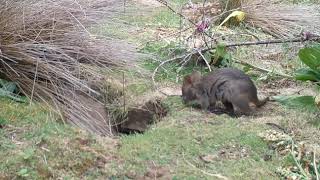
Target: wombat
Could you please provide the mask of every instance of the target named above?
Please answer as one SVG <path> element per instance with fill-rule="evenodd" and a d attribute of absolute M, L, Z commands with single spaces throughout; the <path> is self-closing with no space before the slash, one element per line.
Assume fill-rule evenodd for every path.
<path fill-rule="evenodd" d="M 196 105 L 200 105 L 202 110 L 207 110 L 209 106 L 215 108 L 216 102 L 221 101 L 224 105 L 227 111 L 235 114 L 236 115 L 249 115 L 255 111 L 256 107 L 259 107 L 265 104 L 269 99 L 268 97 L 260 101 L 257 96 L 257 89 L 250 77 L 243 72 L 237 69 L 231 68 L 221 68 L 202 77 L 200 73 L 196 71 L 191 74 L 184 77 L 182 88 L 182 97 L 185 104 L 195 103 Z"/>

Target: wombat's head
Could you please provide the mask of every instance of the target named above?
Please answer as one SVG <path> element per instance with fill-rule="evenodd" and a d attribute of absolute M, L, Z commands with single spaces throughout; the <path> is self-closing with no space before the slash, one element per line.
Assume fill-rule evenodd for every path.
<path fill-rule="evenodd" d="M 197 91 L 198 91 L 195 85 L 200 81 L 201 77 L 201 76 L 200 72 L 196 71 L 193 72 L 193 73 L 184 77 L 182 88 L 182 98 L 184 103 L 190 103 L 190 102 L 198 99 L 198 95 Z"/>

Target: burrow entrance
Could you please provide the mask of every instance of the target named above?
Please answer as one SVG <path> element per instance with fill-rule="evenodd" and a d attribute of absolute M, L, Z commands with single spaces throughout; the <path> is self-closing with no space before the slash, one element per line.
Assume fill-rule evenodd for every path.
<path fill-rule="evenodd" d="M 88 107 L 86 112 L 91 115 L 92 119 L 87 121 L 91 124 L 87 124 L 95 129 L 98 129 L 100 135 L 116 135 L 138 133 L 143 133 L 152 125 L 162 120 L 168 114 L 168 108 L 163 102 L 166 97 L 160 93 L 151 91 L 147 91 L 139 95 L 132 92 L 123 86 L 123 84 L 112 81 L 108 81 L 104 83 L 99 82 L 91 83 L 93 84 L 89 86 L 96 91 L 97 95 L 92 97 L 99 101 L 90 100 L 92 96 L 86 96 L 82 94 L 77 97 L 83 100 Z M 106 132 L 101 134 L 101 129 Z"/>

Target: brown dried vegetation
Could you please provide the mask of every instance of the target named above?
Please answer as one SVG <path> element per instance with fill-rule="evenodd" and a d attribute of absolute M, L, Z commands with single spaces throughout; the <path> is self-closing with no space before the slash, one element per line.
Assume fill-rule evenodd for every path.
<path fill-rule="evenodd" d="M 76 1 L 60 0 L 62 1 L 36 0 L 26 0 L 20 1 L 12 0 L 0 1 L 0 77 L 17 83 L 22 92 L 32 100 L 48 103 L 46 104 L 54 107 L 58 112 L 62 111 L 68 121 L 91 132 L 105 135 L 110 133 L 106 125 L 109 122 L 102 122 L 93 117 L 90 112 L 92 107 L 83 102 L 91 101 L 102 104 L 95 98 L 94 94 L 100 93 L 93 90 L 88 84 L 93 79 L 100 79 L 102 74 L 99 68 L 104 67 L 121 66 L 125 65 L 125 61 L 131 58 L 133 53 L 128 53 L 130 50 L 118 51 L 114 51 L 122 45 L 112 40 L 100 40 L 92 36 L 88 29 L 101 19 L 108 21 L 118 11 L 118 4 L 122 4 L 115 1 L 90 1 L 84 0 Z M 79 93 L 84 95 L 83 96 L 89 100 L 81 100 Z"/>

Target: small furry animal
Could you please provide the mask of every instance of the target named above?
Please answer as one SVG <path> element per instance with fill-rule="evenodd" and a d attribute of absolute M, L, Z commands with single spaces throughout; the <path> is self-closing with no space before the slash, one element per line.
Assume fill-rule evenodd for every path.
<path fill-rule="evenodd" d="M 257 96 L 257 89 L 250 77 L 243 72 L 237 69 L 231 68 L 221 68 L 202 77 L 199 72 L 195 71 L 190 75 L 185 76 L 182 87 L 182 98 L 185 104 L 190 104 L 192 103 L 201 106 L 201 109 L 206 110 L 210 107 L 215 107 L 217 101 L 221 101 L 224 105 L 227 111 L 235 114 L 236 115 L 250 115 L 256 108 L 261 106 L 265 104 L 269 99 L 268 97 L 260 101 Z"/>

